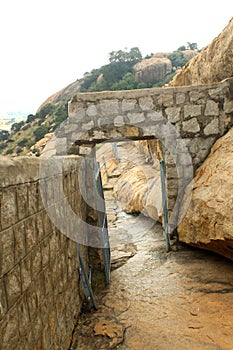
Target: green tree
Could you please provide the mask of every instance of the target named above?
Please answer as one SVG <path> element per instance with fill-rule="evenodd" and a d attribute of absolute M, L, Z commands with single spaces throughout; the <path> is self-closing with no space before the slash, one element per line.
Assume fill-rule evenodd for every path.
<path fill-rule="evenodd" d="M 26 138 L 21 139 L 18 143 L 18 146 L 21 147 L 25 147 L 27 145 L 28 139 Z"/>
<path fill-rule="evenodd" d="M 1 144 L 0 142 L 0 152 L 5 148 L 7 147 L 7 144 L 2 142 Z"/>
<path fill-rule="evenodd" d="M 191 50 L 197 50 L 197 43 L 193 43 L 187 42 L 187 48 Z"/>
<path fill-rule="evenodd" d="M 16 132 L 20 130 L 21 128 L 25 123 L 24 121 L 20 121 L 22 122 L 12 124 L 11 129 L 11 131 Z"/>
<path fill-rule="evenodd" d="M 36 115 L 36 117 L 41 119 L 44 120 L 47 115 L 52 115 L 56 108 L 55 104 L 49 103 L 47 104 L 40 109 L 40 110 Z"/>
<path fill-rule="evenodd" d="M 111 86 L 111 90 L 129 90 L 136 89 L 137 87 L 137 83 L 135 79 L 133 74 L 129 72 L 122 77 L 123 78 Z"/>
<path fill-rule="evenodd" d="M 124 50 L 113 51 L 109 53 L 109 59 L 110 63 L 119 62 L 130 62 L 134 63 L 138 62 L 142 60 L 142 56 L 140 51 L 138 47 L 134 47 L 129 50 L 131 51 L 122 51 Z"/>
<path fill-rule="evenodd" d="M 173 68 L 174 67 L 183 67 L 188 61 L 188 60 L 185 56 L 182 51 L 175 51 L 173 52 L 167 57 L 171 60 Z"/>
<path fill-rule="evenodd" d="M 102 71 L 105 83 L 106 83 L 106 87 L 109 87 L 113 84 L 118 81 L 130 70 L 131 66 L 128 62 L 114 62 L 112 63 L 107 65 L 103 67 Z"/>
<path fill-rule="evenodd" d="M 8 148 L 10 149 L 6 150 L 6 155 L 11 154 L 13 153 L 14 149 L 12 148 Z"/>
<path fill-rule="evenodd" d="M 80 91 L 83 92 L 88 91 L 90 89 L 91 85 L 95 83 L 97 79 L 100 74 L 99 69 L 94 69 L 90 74 L 86 74 L 82 83 L 81 84 Z"/>
<path fill-rule="evenodd" d="M 0 141 L 3 141 L 8 139 L 10 135 L 10 133 L 6 130 L 0 130 Z"/>
<path fill-rule="evenodd" d="M 27 117 L 26 123 L 29 123 L 33 121 L 36 117 L 35 115 L 31 114 L 30 113 Z"/>
<path fill-rule="evenodd" d="M 33 133 L 35 138 L 35 140 L 36 142 L 44 137 L 44 135 L 48 132 L 49 128 L 49 127 L 45 125 L 42 125 L 40 126 L 36 129 L 35 129 Z"/>
<path fill-rule="evenodd" d="M 109 59 L 110 63 L 121 62 L 126 62 L 127 60 L 127 55 L 126 51 L 120 50 L 116 51 L 113 51 L 109 53 Z"/>
<path fill-rule="evenodd" d="M 186 49 L 187 48 L 183 45 L 184 46 L 180 46 L 177 50 L 178 51 L 185 51 Z"/>
<path fill-rule="evenodd" d="M 23 149 L 21 148 L 23 147 L 17 147 L 16 152 L 17 155 L 21 153 Z"/>
<path fill-rule="evenodd" d="M 128 55 L 129 57 L 129 61 L 133 63 L 134 64 L 141 61 L 142 59 L 142 55 L 138 47 L 134 47 L 132 48 L 131 48 Z"/>

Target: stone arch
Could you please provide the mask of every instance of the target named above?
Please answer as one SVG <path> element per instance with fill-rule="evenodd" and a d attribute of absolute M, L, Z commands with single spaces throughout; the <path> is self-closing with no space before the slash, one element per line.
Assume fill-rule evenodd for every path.
<path fill-rule="evenodd" d="M 67 121 L 62 124 L 55 134 L 53 142 L 53 153 L 60 155 L 66 155 L 74 144 L 78 146 L 94 144 L 109 140 L 115 140 L 123 138 L 139 139 L 156 138 L 161 141 L 162 152 L 166 167 L 167 199 L 170 216 L 170 227 L 171 231 L 177 226 L 180 202 L 183 195 L 184 189 L 193 177 L 193 172 L 206 158 L 214 142 L 233 125 L 233 78 L 218 83 L 196 86 L 145 89 L 126 91 L 113 91 L 93 93 L 81 93 L 74 96 L 69 103 L 69 116 Z"/>

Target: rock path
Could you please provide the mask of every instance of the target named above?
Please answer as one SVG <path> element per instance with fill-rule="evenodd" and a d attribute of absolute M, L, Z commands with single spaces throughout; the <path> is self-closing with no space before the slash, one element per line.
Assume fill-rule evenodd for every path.
<path fill-rule="evenodd" d="M 165 253 L 165 243 L 160 225 L 141 215 L 137 217 L 123 213 L 109 190 L 105 194 L 107 211 L 109 219 L 112 262 L 111 284 L 103 290 L 96 292 L 98 310 L 84 313 L 74 334 L 71 350 L 95 350 L 99 349 L 144 350 L 233 350 L 233 263 L 223 257 L 207 252 L 181 245 L 173 245 L 171 252 Z"/>

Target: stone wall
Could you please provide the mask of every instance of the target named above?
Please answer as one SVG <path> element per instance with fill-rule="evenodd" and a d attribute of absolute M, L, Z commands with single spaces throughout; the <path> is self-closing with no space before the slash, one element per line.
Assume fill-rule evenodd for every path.
<path fill-rule="evenodd" d="M 146 139 L 153 137 L 160 140 L 162 147 L 166 168 L 168 205 L 171 231 L 176 227 L 180 201 L 183 195 L 184 189 L 193 176 L 193 172 L 201 165 L 208 155 L 212 146 L 218 138 L 227 132 L 233 124 L 233 77 L 218 83 L 196 86 L 144 89 L 139 90 L 90 93 L 80 93 L 73 97 L 69 104 L 69 118 L 60 128 L 52 141 L 53 152 L 57 154 L 64 154 L 83 151 L 83 144 L 93 144 L 110 140 L 115 141 L 123 139 L 131 139 L 135 140 Z M 49 142 L 48 147 L 51 152 L 51 146 Z"/>
<path fill-rule="evenodd" d="M 43 204 L 40 190 L 42 181 L 46 184 L 48 193 L 54 191 L 57 178 L 62 175 L 63 186 L 66 198 L 75 213 L 85 219 L 86 207 L 80 196 L 77 173 L 82 157 L 71 157 L 64 162 L 62 174 L 58 172 L 54 172 L 53 176 L 39 177 L 40 159 L 22 157 L 11 159 L 1 158 L 0 164 L 0 335 L 0 350 L 43 350 L 68 349 L 71 340 L 71 336 L 84 299 L 82 288 L 79 278 L 76 244 L 64 235 L 60 233 L 51 221 Z M 47 166 L 56 168 L 57 158 L 48 160 Z M 82 246 L 82 252 L 87 263 L 88 259 L 87 248 Z M 57 202 L 59 207 L 62 203 Z"/>

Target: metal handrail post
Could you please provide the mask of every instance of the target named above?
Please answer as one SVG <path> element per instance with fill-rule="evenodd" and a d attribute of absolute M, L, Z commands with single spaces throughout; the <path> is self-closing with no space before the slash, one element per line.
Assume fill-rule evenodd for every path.
<path fill-rule="evenodd" d="M 113 152 L 117 163 L 119 163 L 119 156 L 118 152 L 117 145 L 116 143 L 112 143 Z"/>
<path fill-rule="evenodd" d="M 167 201 L 167 197 L 165 179 L 165 167 L 164 160 L 160 160 L 160 171 L 161 181 L 162 197 L 163 215 L 164 228 L 166 241 L 166 252 L 169 252 L 171 248 L 170 247 L 170 241 L 168 229 L 168 216 Z"/>

